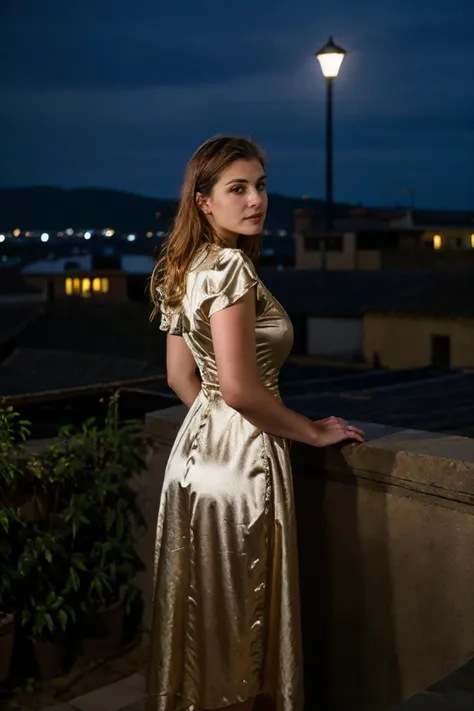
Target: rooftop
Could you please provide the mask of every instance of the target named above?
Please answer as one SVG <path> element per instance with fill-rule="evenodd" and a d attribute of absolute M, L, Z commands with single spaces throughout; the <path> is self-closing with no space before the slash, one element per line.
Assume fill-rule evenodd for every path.
<path fill-rule="evenodd" d="M 40 294 L 41 290 L 34 286 L 26 284 L 23 276 L 17 265 L 11 266 L 4 266 L 0 265 L 0 299 L 5 296 L 9 296 L 21 294 Z"/>
<path fill-rule="evenodd" d="M 72 271 L 88 272 L 98 267 L 98 259 L 92 254 L 72 254 L 55 258 L 42 260 L 30 263 L 23 270 L 23 274 L 28 275 L 39 275 L 62 274 Z M 127 274 L 131 274 L 150 275 L 155 263 L 155 259 L 147 255 L 137 254 L 121 254 L 116 256 L 114 268 Z M 99 267 L 104 269 L 110 268 L 103 259 L 103 262 Z"/>
<path fill-rule="evenodd" d="M 444 371 L 431 367 L 402 370 L 369 370 L 356 372 L 350 368 L 299 365 L 290 361 L 283 366 L 280 379 L 280 392 L 287 406 L 312 419 L 321 419 L 333 414 L 351 421 L 375 422 L 381 425 L 474 437 L 474 371 Z M 150 386 L 147 390 L 150 394 L 170 392 L 164 384 L 158 387 Z"/>
<path fill-rule="evenodd" d="M 348 270 L 334 271 L 261 268 L 259 272 L 263 282 L 291 315 L 300 314 L 325 317 L 338 317 L 359 318 L 368 312 L 376 312 L 453 317 L 474 317 L 474 269 L 424 269 Z"/>
<path fill-rule="evenodd" d="M 92 300 L 64 299 L 47 304 L 27 331 L 22 334 L 17 342 L 18 347 L 103 354 L 125 358 L 141 358 L 150 363 L 160 364 L 165 362 L 165 352 L 166 334 L 160 331 L 157 324 L 149 322 L 150 308 L 148 303 L 129 302 L 117 303 L 92 303 Z"/>
<path fill-rule="evenodd" d="M 406 231 L 419 232 L 444 229 L 474 230 L 474 214 L 466 212 L 457 212 L 425 210 L 353 208 L 346 217 L 341 217 L 334 221 L 334 230 L 341 232 L 381 231 L 394 232 Z M 314 211 L 310 210 L 306 212 L 309 218 L 313 215 L 313 222 L 308 231 L 326 231 L 326 225 Z"/>
<path fill-rule="evenodd" d="M 148 379 L 164 375 L 164 370 L 143 360 L 95 354 L 33 349 L 16 349 L 0 366 L 0 393 L 7 397 L 64 391 L 106 384 Z"/>
<path fill-rule="evenodd" d="M 288 406 L 313 419 L 319 419 L 333 414 L 352 421 L 376 422 L 383 425 L 470 437 L 474 437 L 474 372 L 450 371 L 445 373 L 430 368 L 407 371 L 371 371 L 364 374 L 283 384 L 282 394 Z"/>
<path fill-rule="evenodd" d="M 6 306 L 0 305 L 0 344 L 6 344 L 13 338 L 18 335 L 30 324 L 34 321 L 38 314 L 40 305 L 27 304 L 29 305 L 12 305 Z"/>

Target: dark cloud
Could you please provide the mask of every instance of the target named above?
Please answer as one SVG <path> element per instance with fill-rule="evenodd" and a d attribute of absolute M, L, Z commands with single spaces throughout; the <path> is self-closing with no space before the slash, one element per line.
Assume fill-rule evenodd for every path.
<path fill-rule="evenodd" d="M 84 0 L 74 4 L 60 0 L 8 2 L 0 8 L 3 35 L 0 44 L 0 87 L 5 124 L 0 139 L 0 161 L 9 168 L 0 177 L 3 184 L 103 185 L 165 195 L 176 194 L 186 159 L 198 143 L 214 133 L 231 132 L 253 135 L 265 145 L 270 157 L 271 185 L 281 193 L 324 193 L 324 83 L 313 55 L 332 30 L 349 52 L 335 88 L 335 138 L 336 184 L 338 198 L 392 203 L 402 187 L 409 185 L 426 205 L 467 207 L 474 201 L 470 157 L 474 152 L 474 103 L 472 91 L 474 6 L 463 0 L 390 0 L 383 5 L 375 0 L 338 0 L 327 10 L 307 0 L 295 4 L 263 3 L 255 5 L 179 2 L 166 7 L 155 0 Z"/>

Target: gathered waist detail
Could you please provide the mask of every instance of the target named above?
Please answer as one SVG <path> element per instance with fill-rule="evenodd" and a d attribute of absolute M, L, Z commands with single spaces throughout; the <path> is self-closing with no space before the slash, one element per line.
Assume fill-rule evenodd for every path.
<path fill-rule="evenodd" d="M 201 391 L 203 395 L 206 399 L 213 399 L 218 398 L 223 399 L 219 384 L 202 381 L 201 384 Z M 278 383 L 273 383 L 271 384 L 264 384 L 275 396 L 280 397 Z"/>

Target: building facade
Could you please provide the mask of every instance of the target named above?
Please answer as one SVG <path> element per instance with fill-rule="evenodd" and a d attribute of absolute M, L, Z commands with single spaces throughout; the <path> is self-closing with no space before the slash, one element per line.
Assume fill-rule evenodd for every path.
<path fill-rule="evenodd" d="M 370 362 L 376 358 L 382 367 L 394 369 L 401 369 L 428 366 L 434 366 L 442 368 L 474 368 L 474 318 L 459 318 L 389 313 L 367 313 L 364 318 L 363 329 L 363 347 L 365 359 Z"/>
<path fill-rule="evenodd" d="M 423 224 L 415 220 L 412 214 L 408 212 L 404 217 L 362 215 L 356 218 L 336 220 L 333 233 L 325 233 L 323 225 L 318 223 L 312 210 L 295 210 L 295 243 L 296 267 L 302 269 L 355 270 L 366 270 L 400 268 L 474 267 L 474 222 L 458 226 Z"/>

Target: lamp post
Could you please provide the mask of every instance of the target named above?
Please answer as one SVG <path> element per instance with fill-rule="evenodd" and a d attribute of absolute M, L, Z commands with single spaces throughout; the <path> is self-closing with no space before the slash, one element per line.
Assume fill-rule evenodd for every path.
<path fill-rule="evenodd" d="M 319 60 L 322 72 L 326 80 L 326 92 L 327 96 L 326 103 L 326 231 L 331 233 L 333 226 L 333 172 L 332 149 L 333 151 L 332 110 L 333 80 L 337 77 L 344 58 L 346 54 L 345 50 L 335 44 L 331 36 L 326 45 L 320 50 L 316 54 L 317 59 Z"/>

